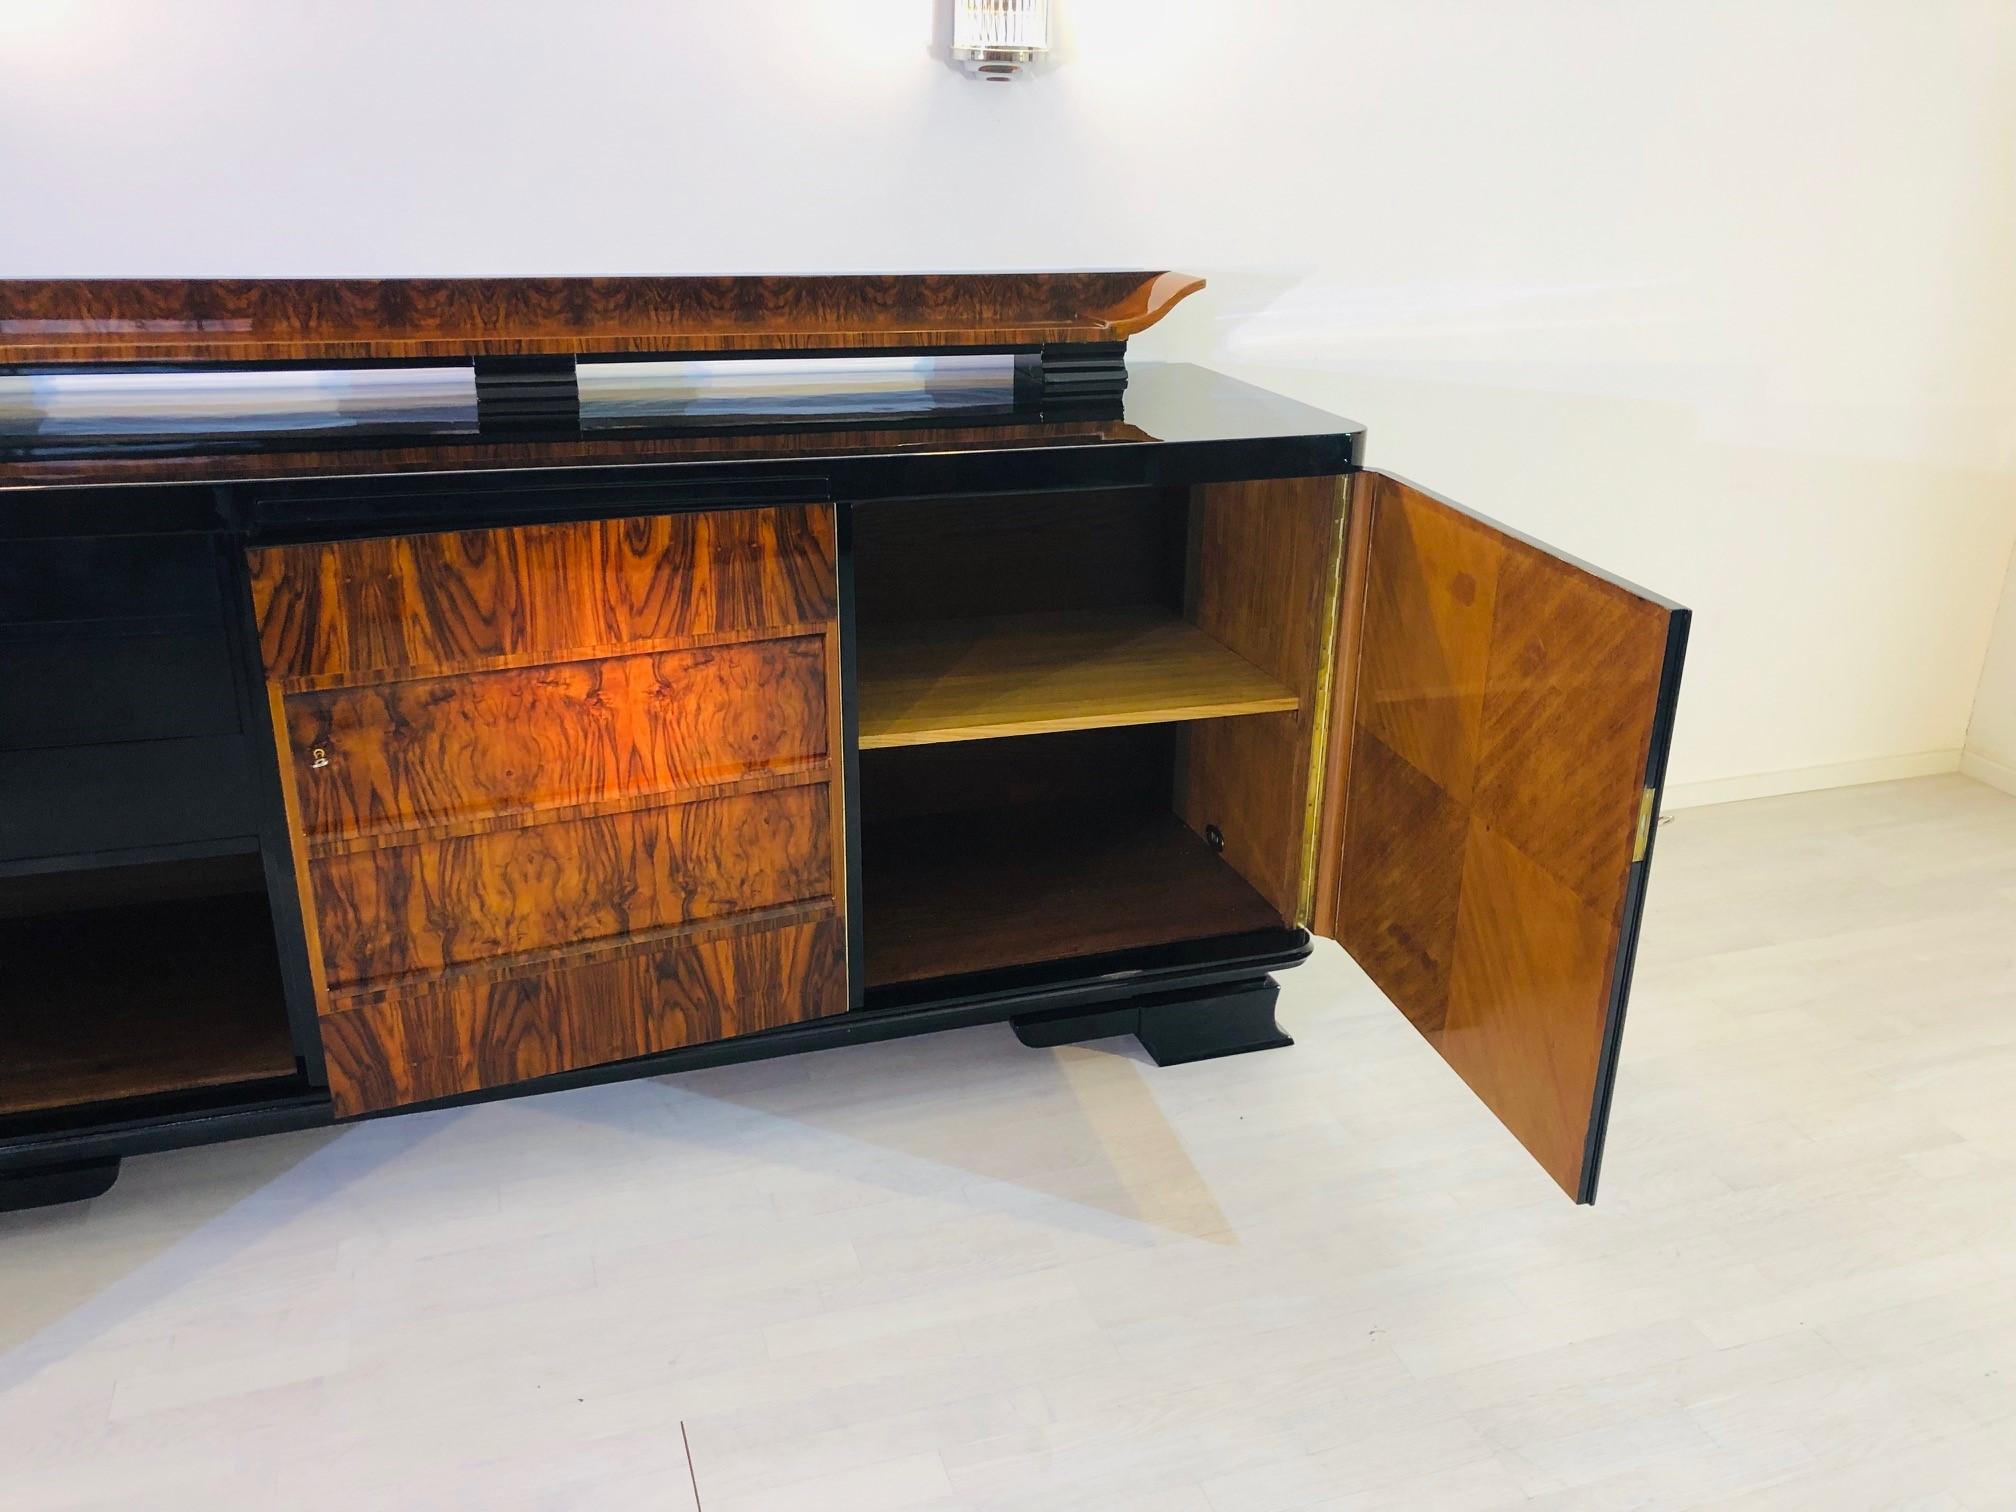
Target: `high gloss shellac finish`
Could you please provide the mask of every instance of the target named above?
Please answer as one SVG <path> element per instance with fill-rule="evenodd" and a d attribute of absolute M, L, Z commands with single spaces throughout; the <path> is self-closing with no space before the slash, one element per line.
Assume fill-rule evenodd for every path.
<path fill-rule="evenodd" d="M 734 1057 L 1176 989 L 1207 1031 L 1213 986 L 1299 961 L 1309 929 L 1335 934 L 1571 1193 L 1591 1195 L 1645 870 L 1631 859 L 1634 822 L 1664 755 L 1682 615 L 1396 482 L 1360 474 L 1357 427 L 1209 373 L 1120 366 L 1120 343 L 1197 285 L 1177 274 L 814 279 L 25 283 L 0 290 L 0 363 L 476 361 L 475 430 L 418 441 L 378 435 L 22 436 L 0 458 L 9 534 L 83 537 L 174 528 L 200 537 L 192 570 L 241 594 L 245 550 L 271 739 L 253 710 L 229 708 L 216 792 L 184 783 L 204 841 L 258 856 L 271 903 L 300 1073 L 292 1104 L 250 1117 L 312 1120 L 531 1084 L 669 1050 Z M 559 400 L 572 357 L 822 350 L 921 353 L 1018 351 L 1012 412 L 893 419 L 864 405 L 804 419 L 646 417 L 604 436 Z M 69 819 L 47 849 L 73 868 L 152 839 L 139 814 L 90 835 Z M 1123 618 L 1088 641 L 1021 630 L 1091 613 Z M 211 628 L 235 703 L 243 626 Z M 47 1160 L 80 1147 L 34 1133 L 0 1153 Z M 979 678 L 942 663 L 963 636 L 988 652 Z M 542 407 L 535 431 L 506 394 L 515 374 Z M 850 814 L 846 773 L 873 774 Z M 1011 745 L 1015 763 L 954 753 Z M 818 1026 L 854 1000 L 862 1020 Z"/>
<path fill-rule="evenodd" d="M 251 553 L 252 587 L 315 960 L 323 1045 L 339 1114 L 428 1100 L 842 1011 L 845 1006 L 843 808 L 834 755 L 839 693 L 832 508 L 795 505 L 258 548 Z"/>
<path fill-rule="evenodd" d="M 471 475 L 609 468 L 637 478 L 635 469 L 703 463 L 769 477 L 816 467 L 846 496 L 1093 487 L 1204 468 L 1230 478 L 1338 472 L 1350 465 L 1362 428 L 1304 404 L 1189 364 L 1130 364 L 1128 389 L 1119 405 L 946 422 L 943 418 L 891 423 L 884 417 L 854 416 L 793 425 L 568 431 L 511 438 L 446 435 L 423 440 L 299 435 L 134 447 L 44 443 L 30 437 L 0 449 L 0 490 L 29 490 L 63 484 L 331 480 L 412 475 L 418 484 L 444 472 Z"/>
<path fill-rule="evenodd" d="M 1204 281 L 1188 274 L 1151 271 L 1060 273 L 810 275 L 757 277 L 179 280 L 0 280 L 0 364 L 299 361 L 559 355 L 978 347 L 1122 341 L 1151 325 Z"/>
<path fill-rule="evenodd" d="M 1353 693 L 1332 737 L 1351 741 L 1334 918 L 1322 922 L 1566 1191 L 1586 1197 L 1595 1172 L 1590 1137 L 1620 952 L 1632 924 L 1625 909 L 1640 804 L 1645 794 L 1672 610 L 1398 481 L 1368 473 L 1357 506 L 1369 512 Z"/>

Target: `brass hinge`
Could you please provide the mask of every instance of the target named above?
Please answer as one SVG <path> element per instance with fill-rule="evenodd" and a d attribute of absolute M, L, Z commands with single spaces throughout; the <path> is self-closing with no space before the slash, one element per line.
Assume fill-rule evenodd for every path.
<path fill-rule="evenodd" d="M 1644 861 L 1648 852 L 1657 795 L 1657 789 L 1648 787 L 1642 789 L 1631 859 L 1634 864 Z"/>

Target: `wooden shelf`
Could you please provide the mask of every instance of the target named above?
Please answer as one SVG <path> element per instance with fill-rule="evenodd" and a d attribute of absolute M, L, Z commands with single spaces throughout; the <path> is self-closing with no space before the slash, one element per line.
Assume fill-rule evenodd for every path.
<path fill-rule="evenodd" d="M 0 1055 L 0 1115 L 287 1077 L 296 1071 L 270 917 L 263 895 L 232 896 L 168 900 L 79 912 L 0 920 L 0 955 L 15 973 L 6 983 L 6 1052 Z"/>
<path fill-rule="evenodd" d="M 1167 811 L 1069 803 L 928 816 L 869 825 L 862 849 L 866 982 L 873 987 L 1283 926 L 1281 916 L 1198 836 Z"/>
<path fill-rule="evenodd" d="M 864 632 L 859 653 L 859 736 L 862 749 L 926 744 L 1289 711 L 1298 708 L 1296 694 L 1189 623 L 1160 611 L 1131 609 L 1124 611 L 1035 615 L 877 627 Z"/>

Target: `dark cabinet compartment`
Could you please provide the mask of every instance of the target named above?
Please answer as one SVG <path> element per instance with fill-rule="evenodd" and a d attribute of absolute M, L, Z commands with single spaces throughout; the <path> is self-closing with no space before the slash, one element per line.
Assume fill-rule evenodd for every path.
<path fill-rule="evenodd" d="M 139 848 L 218 844 L 255 833 L 258 821 L 213 537 L 194 533 L 0 539 L 0 865 Z"/>
<path fill-rule="evenodd" d="M 864 752 L 861 773 L 865 981 L 870 990 L 928 979 L 1099 955 L 1282 927 L 1282 915 L 1176 815 L 1172 788 L 1182 731 L 1172 726 L 1147 726 Z"/>
<path fill-rule="evenodd" d="M 65 1109 L 292 1078 L 297 1069 L 284 1003 L 275 936 L 258 855 L 248 853 L 6 878 L 0 888 L 0 1121 L 11 1124 Z"/>

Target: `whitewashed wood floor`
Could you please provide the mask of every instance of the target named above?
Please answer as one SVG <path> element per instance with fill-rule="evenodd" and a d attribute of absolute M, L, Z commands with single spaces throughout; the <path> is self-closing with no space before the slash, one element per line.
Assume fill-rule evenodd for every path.
<path fill-rule="evenodd" d="M 2016 801 L 1956 776 L 1684 812 L 1664 831 L 1600 1206 L 1573 1208 L 1333 947 L 1284 982 L 1294 1050 L 1158 1071 L 1127 1041 L 1047 1053 L 1021 1050 L 1004 1027 L 129 1161 L 118 1187 L 94 1204 L 0 1218 L 0 1506 L 683 1508 L 719 1512 L 923 1508 L 1265 1512 L 1272 1508 L 2016 1507 Z"/>

